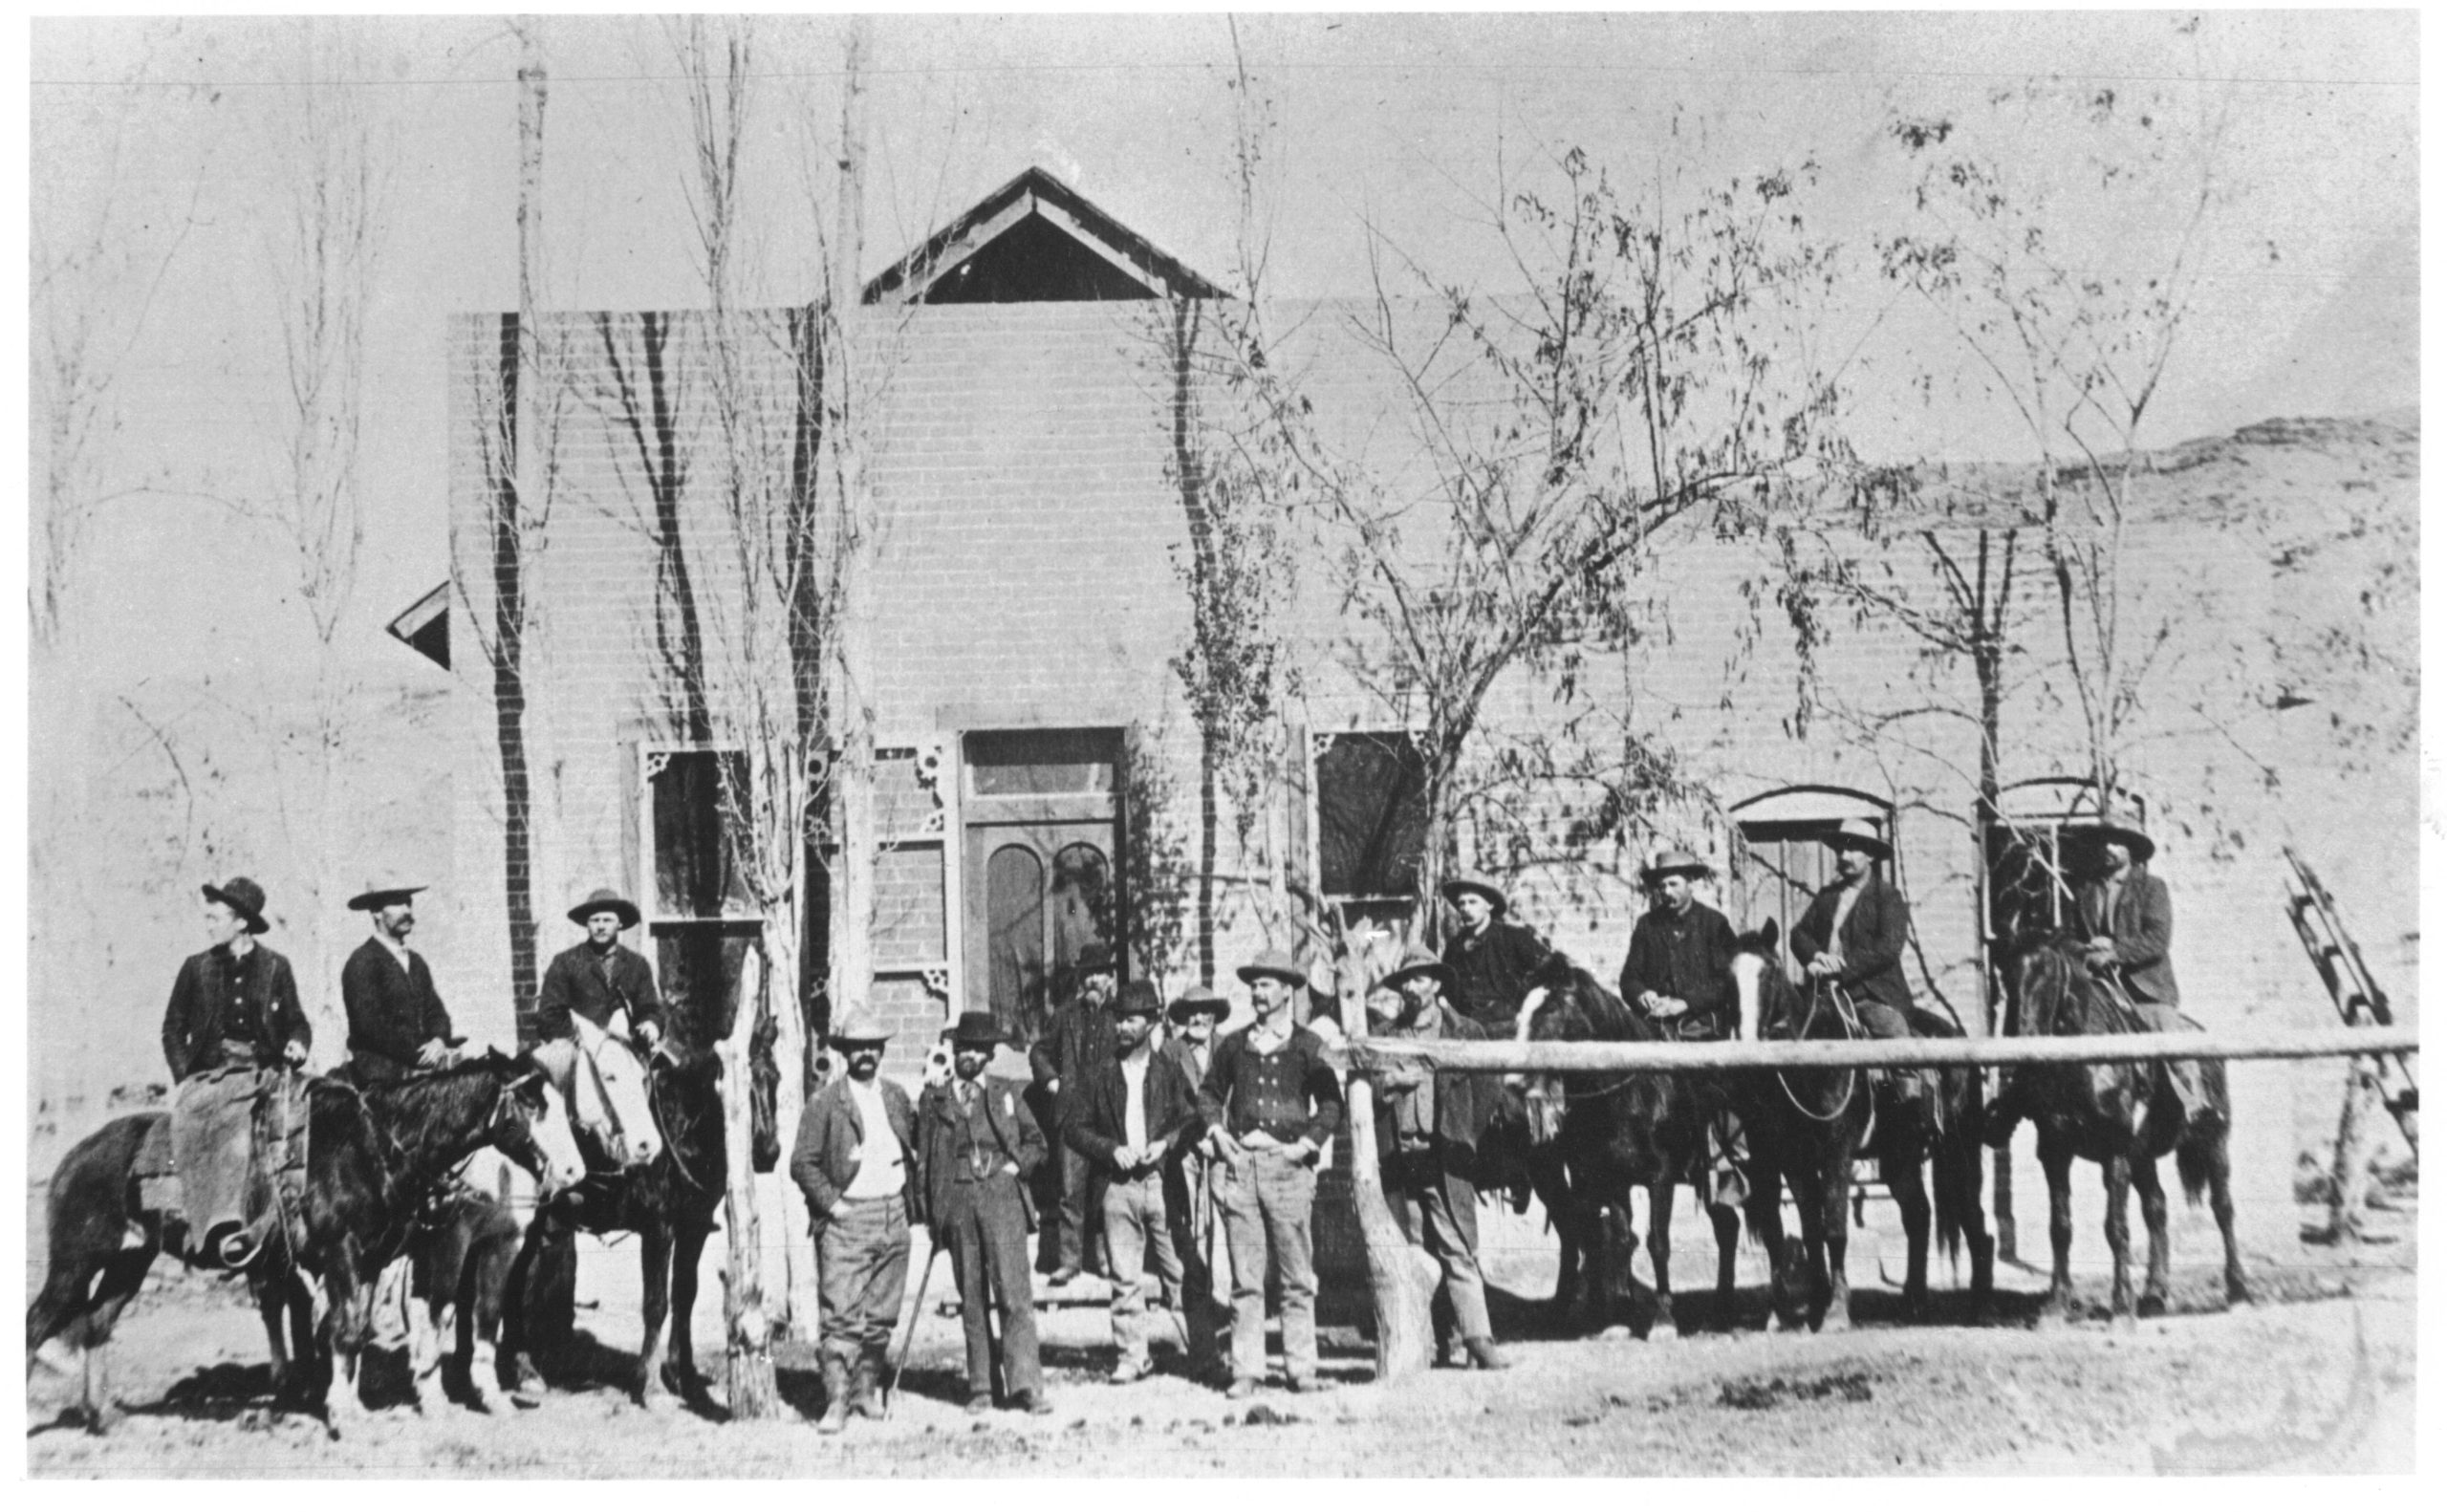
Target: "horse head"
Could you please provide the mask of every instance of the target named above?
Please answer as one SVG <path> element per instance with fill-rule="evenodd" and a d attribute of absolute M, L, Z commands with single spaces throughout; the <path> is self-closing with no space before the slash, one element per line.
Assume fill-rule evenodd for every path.
<path fill-rule="evenodd" d="M 1738 938 L 1730 967 L 1739 1006 L 1736 1039 L 1745 1041 L 1760 1040 L 1767 1026 L 1785 1021 L 1792 991 L 1782 971 L 1779 951 L 1779 924 L 1771 918 L 1760 928 Z"/>
<path fill-rule="evenodd" d="M 1517 1042 L 1617 1041 L 1656 1037 L 1644 1020 L 1630 1010 L 1585 969 L 1557 954 L 1540 973 L 1516 1019 Z M 1548 1144 L 1559 1135 L 1569 1099 L 1565 1078 L 1557 1072 L 1509 1076 L 1506 1083 L 1523 1087 L 1527 1124 L 1533 1143 Z"/>
<path fill-rule="evenodd" d="M 504 1090 L 509 1114 L 495 1142 L 505 1155 L 538 1179 L 541 1201 L 583 1180 L 587 1170 L 566 1101 L 546 1071 L 527 1056 L 507 1063 L 512 1070 Z"/>
<path fill-rule="evenodd" d="M 617 1169 L 642 1169 L 662 1154 L 662 1140 L 651 1103 L 647 1066 L 625 1036 L 596 1029 L 582 1019 L 575 1020 L 584 1053 L 579 1057 L 574 1079 L 577 1094 L 575 1113 L 578 1123 Z"/>

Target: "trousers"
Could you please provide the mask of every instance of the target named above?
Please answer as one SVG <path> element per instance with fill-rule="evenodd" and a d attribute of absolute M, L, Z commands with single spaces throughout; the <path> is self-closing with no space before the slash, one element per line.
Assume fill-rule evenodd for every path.
<path fill-rule="evenodd" d="M 1314 1165 L 1296 1161 L 1278 1149 L 1259 1149 L 1218 1162 L 1213 1169 L 1215 1199 L 1223 1217 L 1233 1271 L 1232 1369 L 1235 1377 L 1255 1380 L 1265 1374 L 1265 1306 L 1269 1277 L 1280 1285 L 1285 1372 L 1290 1379 L 1304 1382 L 1314 1378 L 1319 1365 L 1314 1315 L 1316 1281 L 1312 1257 L 1311 1223 L 1317 1177 Z"/>
<path fill-rule="evenodd" d="M 1134 1177 L 1108 1177 L 1101 1208 L 1112 1276 L 1111 1313 L 1113 1332 L 1123 1364 L 1145 1362 L 1150 1352 L 1147 1332 L 1147 1264 L 1151 1258 L 1157 1275 L 1167 1291 L 1178 1294 L 1184 1288 L 1184 1267 L 1174 1244 L 1167 1212 L 1162 1173 L 1159 1168 Z"/>
<path fill-rule="evenodd" d="M 1404 1234 L 1438 1262 L 1440 1270 L 1440 1298 L 1462 1338 L 1488 1339 L 1492 1336 L 1481 1266 L 1476 1254 L 1477 1233 L 1475 1199 L 1458 1199 L 1441 1152 L 1434 1148 L 1398 1153 L 1383 1166 L 1385 1191 Z"/>
<path fill-rule="evenodd" d="M 1006 1387 L 1011 1394 L 1042 1391 L 1026 1215 L 1016 1177 L 996 1175 L 984 1180 L 955 1185 L 946 1212 L 939 1214 L 935 1242 L 950 1249 L 962 1307 L 968 1390 L 974 1395 L 992 1392 L 994 1352 L 989 1307 L 1001 1328 L 1001 1360 Z"/>
<path fill-rule="evenodd" d="M 897 1194 L 880 1198 L 845 1199 L 836 1212 L 822 1220 L 817 1238 L 821 1310 L 820 1348 L 824 1356 L 853 1367 L 865 1354 L 882 1355 L 901 1308 L 909 1261 L 910 1238 L 904 1198 Z"/>

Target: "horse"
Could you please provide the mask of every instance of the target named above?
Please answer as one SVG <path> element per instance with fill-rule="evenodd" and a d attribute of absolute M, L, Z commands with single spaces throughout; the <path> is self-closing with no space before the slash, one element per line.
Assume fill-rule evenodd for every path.
<path fill-rule="evenodd" d="M 1648 1338 L 1668 1341 L 1677 1335 L 1670 1273 L 1672 1203 L 1676 1187 L 1687 1181 L 1700 1195 L 1716 1232 L 1719 1248 L 1716 1318 L 1722 1328 L 1731 1317 L 1740 1220 L 1731 1210 L 1707 1201 L 1708 1134 L 1718 1115 L 1740 1101 L 1733 1080 L 1671 1074 L 1590 1072 L 1527 1077 L 1527 1122 L 1533 1144 L 1557 1150 L 1569 1174 L 1564 1199 L 1571 1217 L 1550 1207 L 1557 1228 L 1587 1248 L 1602 1300 L 1612 1300 L 1613 1281 L 1630 1277 L 1629 1256 L 1615 1249 L 1627 1225 L 1608 1218 L 1610 1208 L 1628 1218 L 1632 1188 L 1646 1190 L 1650 1207 L 1649 1251 L 1655 1275 L 1655 1312 Z M 1515 1030 L 1520 1041 L 1654 1043 L 1668 1037 L 1650 1018 L 1632 1009 L 1585 970 L 1557 956 L 1539 977 L 1544 1000 L 1526 1003 Z M 1764 1221 L 1777 1221 L 1771 1194 Z"/>
<path fill-rule="evenodd" d="M 1873 1155 L 1903 1219 L 1909 1254 L 1903 1298 L 1907 1318 L 1924 1313 L 1933 1206 L 1921 1165 L 1933 1167 L 1935 1234 L 1950 1259 L 1970 1248 L 1974 1307 L 1985 1308 L 1993 1289 L 1994 1244 L 1981 1211 L 1981 1106 L 1980 1078 L 1968 1069 L 1946 1069 L 1934 1094 L 1902 1100 L 1857 1069 L 1834 1070 L 1782 1070 L 1768 1074 L 1750 1135 L 1753 1157 L 1765 1180 L 1753 1182 L 1753 1205 L 1777 1202 L 1776 1182 L 1791 1188 L 1802 1227 L 1798 1243 L 1780 1243 L 1771 1282 L 1771 1329 L 1809 1321 L 1825 1332 L 1851 1328 L 1846 1223 L 1855 1158 Z M 1828 989 L 1806 994 L 1787 980 L 1777 961 L 1777 926 L 1772 922 L 1738 940 L 1733 968 L 1740 1007 L 1742 1039 L 1847 1041 L 1859 1032 Z"/>
<path fill-rule="evenodd" d="M 581 1174 L 558 1097 L 532 1063 L 490 1053 L 438 1071 L 361 1091 L 341 1081 L 310 1076 L 303 1085 L 309 1147 L 302 1196 L 245 1270 L 268 1333 L 276 1399 L 302 1397 L 326 1359 L 325 1423 L 333 1437 L 365 1412 L 357 1393 L 357 1366 L 370 1323 L 373 1285 L 381 1269 L 411 1242 L 419 1206 L 450 1169 L 482 1146 L 496 1148 L 552 1189 Z M 74 1147 L 59 1164 L 49 1190 L 49 1274 L 27 1314 L 29 1369 L 41 1346 L 57 1336 L 83 1355 L 82 1414 L 90 1431 L 105 1432 L 116 1413 L 107 1389 L 107 1346 L 116 1324 L 163 1246 L 167 1214 L 142 1205 L 136 1173 L 146 1145 L 161 1138 L 169 1114 L 155 1111 L 116 1119 Z M 328 1308 L 317 1339 L 309 1277 L 320 1282 Z"/>
<path fill-rule="evenodd" d="M 509 1406 L 499 1387 L 497 1347 L 508 1281 L 526 1231 L 508 1204 L 462 1182 L 451 1182 L 429 1201 L 409 1249 L 410 1275 L 403 1306 L 412 1380 L 421 1411 L 427 1410 L 442 1393 L 444 1367 L 455 1366 L 480 1409 L 498 1415 Z"/>
<path fill-rule="evenodd" d="M 2127 1191 L 2137 1186 L 2149 1237 L 2148 1270 L 2136 1314 L 2155 1317 L 2165 1310 L 2169 1263 L 2168 1208 L 2156 1163 L 2172 1151 L 2187 1199 L 2197 1205 L 2205 1188 L 2223 1242 L 2226 1295 L 2230 1305 L 2249 1305 L 2253 1296 L 2236 1238 L 2227 1143 L 2231 1120 L 2222 1061 L 2198 1063 L 2206 1112 L 2187 1125 L 2179 1100 L 2158 1066 L 2148 1064 L 2032 1065 L 2014 1069 L 2016 1097 L 2034 1118 L 2040 1158 L 2049 1188 L 2053 1270 L 2043 1315 L 2060 1321 L 2070 1313 L 2070 1165 L 2077 1156 L 2100 1165 L 2107 1196 L 2106 1231 L 2113 1261 L 2111 1314 L 2122 1321 L 2136 1315 L 2128 1268 Z M 2016 1003 L 2006 1032 L 2021 1035 L 2133 1033 L 2136 1024 L 2087 968 L 2081 942 L 2061 936 L 2034 943 L 2021 954 Z"/>
<path fill-rule="evenodd" d="M 539 1392 L 548 1382 L 537 1359 L 559 1341 L 559 1322 L 550 1297 L 555 1266 L 545 1263 L 548 1252 L 563 1245 L 570 1231 L 635 1233 L 640 1241 L 643 1336 L 631 1393 L 639 1406 L 658 1411 L 672 1407 L 676 1395 L 697 1399 L 704 1393 L 694 1364 L 691 1318 L 699 1288 L 699 1265 L 728 1179 L 719 1058 L 708 1052 L 686 1055 L 667 1042 L 644 1082 L 645 1128 L 623 1141 L 632 1156 L 643 1144 L 655 1153 L 647 1163 L 623 1162 L 609 1142 L 581 1129 L 591 1166 L 586 1179 L 537 1213 L 510 1273 L 502 1333 L 522 1393 Z M 769 1124 L 769 1103 L 759 1098 L 755 1108 Z"/>

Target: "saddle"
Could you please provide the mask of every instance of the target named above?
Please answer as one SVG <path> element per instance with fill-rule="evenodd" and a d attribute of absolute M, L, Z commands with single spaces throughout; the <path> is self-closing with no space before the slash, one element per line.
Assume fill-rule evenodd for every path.
<path fill-rule="evenodd" d="M 232 1069 L 207 1081 L 198 1077 L 183 1088 L 172 1113 L 150 1124 L 131 1168 L 140 1208 L 162 1214 L 165 1243 L 188 1264 L 237 1270 L 250 1264 L 285 1215 L 291 1220 L 290 1243 L 299 1245 L 309 1154 L 309 1076 Z"/>

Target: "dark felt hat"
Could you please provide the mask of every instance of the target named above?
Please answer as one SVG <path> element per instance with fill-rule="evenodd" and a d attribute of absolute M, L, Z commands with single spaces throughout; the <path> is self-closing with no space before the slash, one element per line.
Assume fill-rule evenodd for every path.
<path fill-rule="evenodd" d="M 1457 902 L 1461 895 L 1473 893 L 1487 898 L 1495 915 L 1508 913 L 1508 898 L 1501 887 L 1491 878 L 1482 874 L 1465 874 L 1447 880 L 1441 888 L 1442 896 L 1449 901 Z"/>
<path fill-rule="evenodd" d="M 1641 876 L 1644 884 L 1654 886 L 1672 876 L 1682 875 L 1697 880 L 1705 878 L 1712 872 L 1708 865 L 1687 850 L 1669 848 L 1657 853 L 1651 864 L 1642 870 Z"/>
<path fill-rule="evenodd" d="M 1238 968 L 1237 975 L 1245 983 L 1253 983 L 1262 978 L 1271 977 L 1280 979 L 1303 987 L 1308 986 L 1309 975 L 1288 951 L 1278 947 L 1270 947 L 1261 952 L 1253 961 Z"/>
<path fill-rule="evenodd" d="M 415 895 L 427 889 L 424 885 L 381 887 L 371 886 L 349 899 L 346 906 L 353 911 L 374 912 L 394 904 L 410 902 Z"/>
<path fill-rule="evenodd" d="M 1106 1009 L 1111 1017 L 1119 1018 L 1136 1014 L 1154 1019 L 1162 1017 L 1162 1005 L 1155 987 L 1147 982 L 1136 980 L 1123 983 Z"/>
<path fill-rule="evenodd" d="M 2155 842 L 2130 814 L 2112 809 L 2106 816 L 2094 824 L 2085 827 L 2085 832 L 2098 843 L 2112 841 L 2125 845 L 2136 863 L 2146 863 L 2154 856 L 2156 849 Z"/>
<path fill-rule="evenodd" d="M 1837 851 L 1855 850 L 1880 860 L 1889 859 L 1893 853 L 1892 847 L 1871 821 L 1863 818 L 1851 818 L 1843 821 L 1836 830 L 1825 836 L 1824 843 Z"/>
<path fill-rule="evenodd" d="M 1114 954 L 1110 946 L 1101 940 L 1093 940 L 1079 947 L 1073 961 L 1074 970 L 1081 976 L 1093 974 L 1113 974 L 1115 970 Z"/>
<path fill-rule="evenodd" d="M 1441 986 L 1449 990 L 1453 984 L 1453 972 L 1441 960 L 1419 944 L 1414 943 L 1407 947 L 1396 967 L 1380 978 L 1376 985 L 1397 990 L 1410 978 L 1421 975 L 1432 975 Z"/>
<path fill-rule="evenodd" d="M 968 1011 L 962 1013 L 949 1029 L 949 1037 L 956 1046 L 990 1046 L 1004 1043 L 1004 1033 L 991 1013 L 980 1011 Z"/>
<path fill-rule="evenodd" d="M 640 921 L 640 912 L 635 904 L 611 888 L 598 888 L 570 910 L 567 918 L 583 928 L 594 914 L 609 911 L 618 916 L 621 929 L 633 928 Z"/>
<path fill-rule="evenodd" d="M 202 885 L 202 895 L 206 900 L 225 904 L 245 920 L 249 933 L 259 935 L 269 931 L 270 926 L 264 916 L 267 899 L 263 889 L 250 879 L 243 876 L 234 876 L 219 887 L 209 883 Z"/>
<path fill-rule="evenodd" d="M 1168 1017 L 1175 1022 L 1180 1022 L 1201 1014 L 1209 1014 L 1220 1020 L 1230 1015 L 1229 999 L 1206 983 L 1201 983 L 1190 985 L 1168 1007 Z"/>

